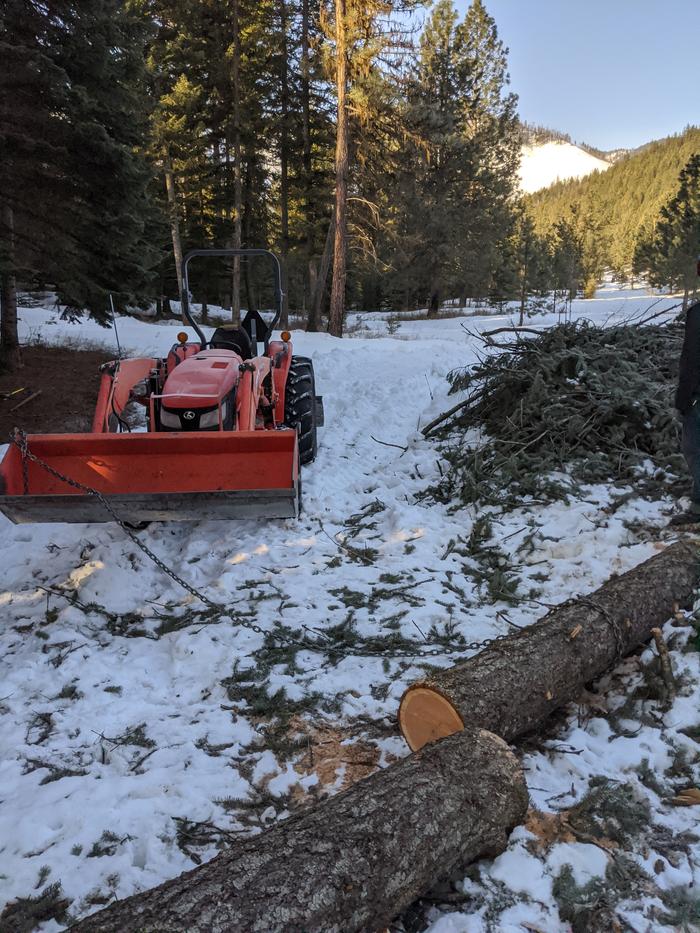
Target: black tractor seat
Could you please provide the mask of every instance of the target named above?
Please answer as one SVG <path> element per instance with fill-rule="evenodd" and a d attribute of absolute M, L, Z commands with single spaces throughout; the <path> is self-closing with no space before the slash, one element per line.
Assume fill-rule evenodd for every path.
<path fill-rule="evenodd" d="M 246 330 L 241 327 L 237 327 L 234 325 L 224 325 L 216 329 L 209 343 L 210 348 L 217 349 L 230 350 L 237 353 L 244 360 L 249 360 L 253 356 L 251 339 Z"/>

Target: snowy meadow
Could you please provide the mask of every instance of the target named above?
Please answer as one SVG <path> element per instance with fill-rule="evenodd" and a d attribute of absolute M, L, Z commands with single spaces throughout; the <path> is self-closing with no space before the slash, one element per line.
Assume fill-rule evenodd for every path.
<path fill-rule="evenodd" d="M 447 373 L 486 352 L 475 334 L 513 322 L 516 310 L 501 313 L 414 321 L 388 314 L 349 316 L 349 339 L 295 332 L 295 351 L 312 358 L 326 411 L 317 460 L 303 471 L 303 514 L 297 522 L 154 524 L 138 534 L 173 570 L 222 606 L 217 617 L 157 570 L 116 525 L 14 525 L 0 516 L 0 606 L 0 907 L 23 898 L 28 917 L 37 898 L 58 906 L 27 927 L 51 933 L 100 906 L 172 878 L 229 846 L 409 753 L 395 722 L 402 691 L 433 666 L 448 666 L 462 656 L 454 642 L 483 640 L 533 622 L 551 605 L 587 592 L 649 558 L 676 537 L 665 528 L 674 500 L 647 502 L 632 493 L 622 506 L 610 509 L 615 490 L 603 484 L 588 487 L 581 498 L 547 505 L 525 502 L 515 510 L 452 509 L 423 495 L 442 471 L 438 447 L 419 430 L 460 398 L 448 397 Z M 611 901 L 622 930 L 697 929 L 699 904 L 692 895 L 700 870 L 696 809 L 672 805 L 679 786 L 699 783 L 700 663 L 692 628 L 681 613 L 664 629 L 682 690 L 665 713 L 644 693 L 652 649 L 628 659 L 519 752 L 522 756 L 532 803 L 528 822 L 513 832 L 506 853 L 471 867 L 452 903 L 422 903 L 410 928 L 445 933 L 584 930 L 597 905 Z M 306 651 L 261 655 L 263 636 L 233 624 L 227 608 L 265 629 L 331 634 L 349 647 L 372 642 L 373 653 L 343 656 Z M 593 300 L 573 302 L 572 316 L 606 324 L 638 319 L 677 302 L 608 285 Z M 50 344 L 115 346 L 113 332 L 89 322 L 65 323 L 54 310 L 23 308 L 20 334 Z M 119 340 L 132 354 L 166 353 L 180 325 L 119 318 Z M 490 586 L 478 560 L 458 547 L 484 518 L 490 519 L 487 545 L 508 582 L 507 598 Z M 428 658 L 391 657 L 427 647 L 444 649 Z M 527 323 L 538 330 L 556 323 L 556 315 L 539 315 Z"/>

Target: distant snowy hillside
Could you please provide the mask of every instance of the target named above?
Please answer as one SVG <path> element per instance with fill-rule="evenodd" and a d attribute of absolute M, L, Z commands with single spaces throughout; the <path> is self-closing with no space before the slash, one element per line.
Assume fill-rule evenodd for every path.
<path fill-rule="evenodd" d="M 525 193 L 531 193 L 561 180 L 586 176 L 595 170 L 605 170 L 610 167 L 610 163 L 599 158 L 572 143 L 561 141 L 549 141 L 542 144 L 523 146 L 520 171 L 521 187 Z"/>

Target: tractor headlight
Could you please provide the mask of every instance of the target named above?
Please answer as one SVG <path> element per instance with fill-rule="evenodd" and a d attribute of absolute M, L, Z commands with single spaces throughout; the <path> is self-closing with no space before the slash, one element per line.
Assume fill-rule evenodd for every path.
<path fill-rule="evenodd" d="M 180 415 L 170 411 L 164 407 L 161 407 L 160 414 L 160 420 L 162 425 L 166 427 L 179 429 L 181 426 Z"/>
<path fill-rule="evenodd" d="M 200 416 L 199 425 L 200 428 L 207 428 L 219 425 L 219 412 L 218 408 L 211 411 L 202 413 Z M 224 413 L 222 408 L 222 418 Z"/>

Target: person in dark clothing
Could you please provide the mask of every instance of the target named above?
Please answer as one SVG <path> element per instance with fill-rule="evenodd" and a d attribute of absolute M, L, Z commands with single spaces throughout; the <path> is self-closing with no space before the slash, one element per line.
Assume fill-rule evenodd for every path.
<path fill-rule="evenodd" d="M 684 341 L 680 359 L 679 382 L 674 403 L 682 418 L 682 450 L 687 462 L 692 481 L 691 504 L 688 510 L 671 518 L 671 524 L 700 523 L 700 301 L 687 308 Z"/>

